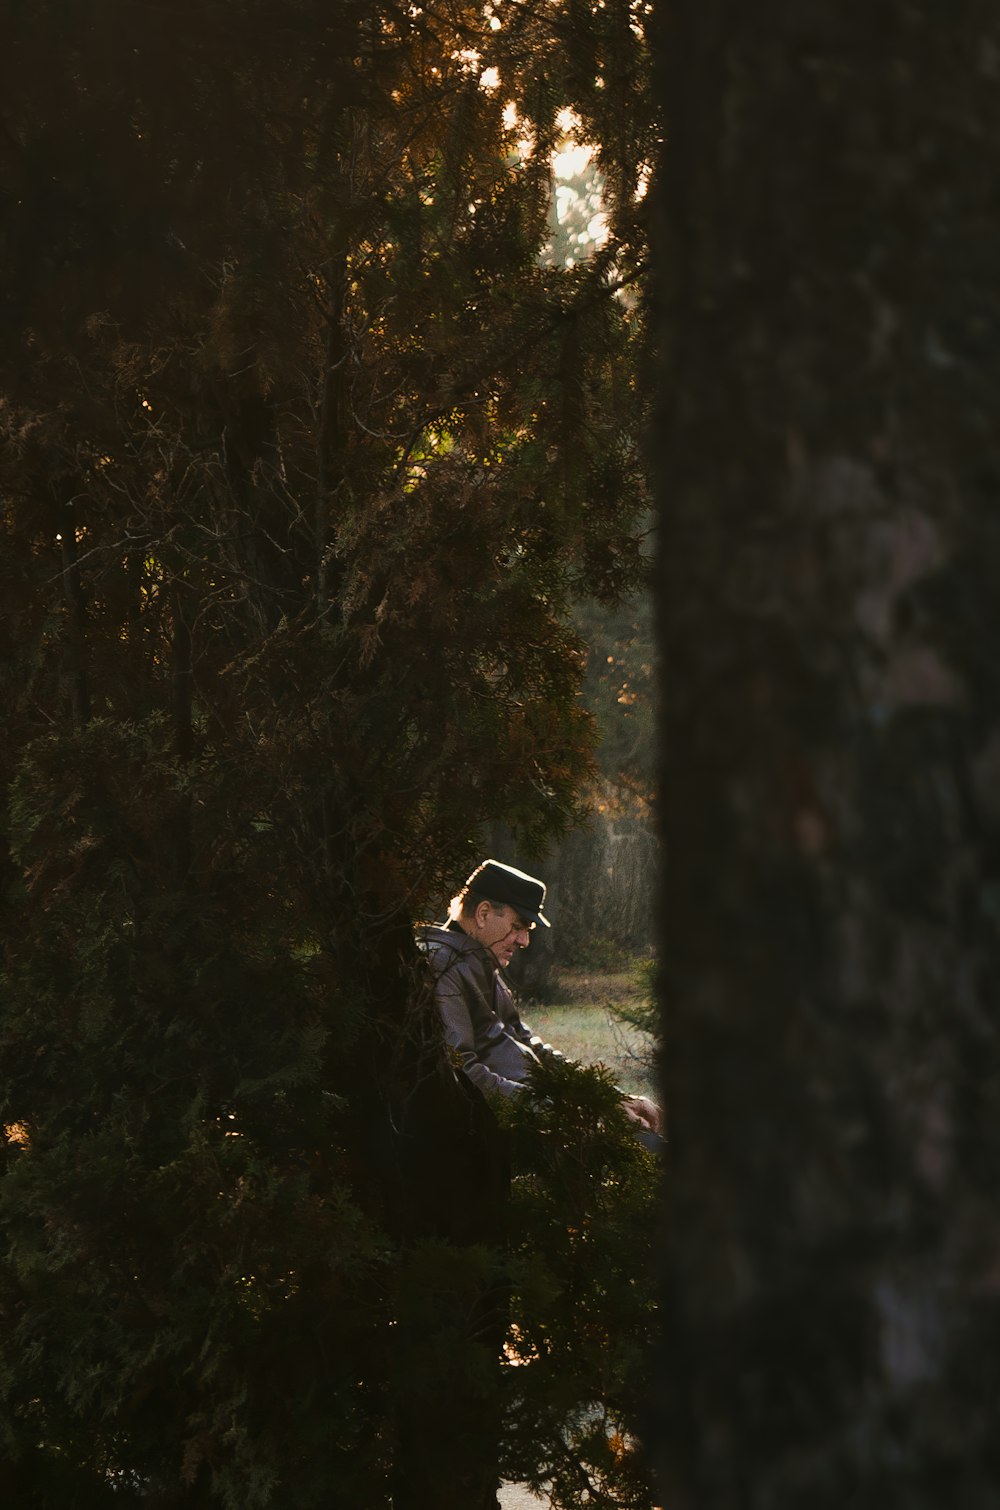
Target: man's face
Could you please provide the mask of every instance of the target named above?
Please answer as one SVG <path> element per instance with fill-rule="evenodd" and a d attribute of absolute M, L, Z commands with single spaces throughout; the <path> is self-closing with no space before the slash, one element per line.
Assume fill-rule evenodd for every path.
<path fill-rule="evenodd" d="M 494 956 L 499 964 L 504 967 L 508 965 L 517 949 L 527 947 L 534 924 L 524 919 L 509 906 L 495 906 L 490 903 L 490 909 L 481 926 L 479 940 Z"/>

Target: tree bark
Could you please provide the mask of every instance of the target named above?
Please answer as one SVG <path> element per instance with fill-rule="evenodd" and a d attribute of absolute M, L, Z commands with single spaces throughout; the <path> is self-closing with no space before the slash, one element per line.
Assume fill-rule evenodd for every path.
<path fill-rule="evenodd" d="M 178 760 L 182 766 L 189 763 L 194 753 L 194 673 L 191 622 L 194 607 L 190 601 L 191 590 L 178 573 L 171 583 L 173 715 L 175 749 Z M 192 862 L 193 848 L 192 825 L 193 814 L 190 794 L 184 794 L 179 801 L 173 835 L 175 872 L 179 888 L 185 885 Z"/>
<path fill-rule="evenodd" d="M 997 1022 L 990 1000 L 997 972 L 1000 738 L 997 483 L 1000 478 L 1000 310 L 995 275 L 1000 253 L 995 181 L 1000 23 L 974 0 L 950 8 L 739 5 L 730 0 L 675 0 L 658 36 L 668 119 L 658 210 L 663 390 L 660 435 L 663 931 L 667 1087 L 671 1133 L 660 1438 L 664 1501 L 673 1510 L 805 1506 L 904 1508 L 988 1505 L 999 1470 L 991 1426 L 1000 1375 L 1000 1221 L 995 1200 L 998 1139 Z"/>

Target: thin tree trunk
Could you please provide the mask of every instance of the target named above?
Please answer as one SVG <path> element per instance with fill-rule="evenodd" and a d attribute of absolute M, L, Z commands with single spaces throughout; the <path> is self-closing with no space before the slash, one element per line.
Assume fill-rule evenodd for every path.
<path fill-rule="evenodd" d="M 993 1426 L 1000 1375 L 1000 1216 L 997 1211 L 997 856 L 1000 852 L 1000 609 L 995 489 L 1000 475 L 1000 313 L 995 286 L 1000 244 L 996 207 L 998 17 L 968 0 L 946 10 L 897 4 L 745 7 L 730 0 L 676 0 L 660 36 L 668 115 L 659 229 L 664 379 L 661 473 L 663 955 L 671 1157 L 661 1432 L 664 1493 L 672 1510 L 976 1507 L 991 1503 L 999 1469 Z"/>
<path fill-rule="evenodd" d="M 193 711 L 194 707 L 194 688 L 190 590 L 181 579 L 175 578 L 171 589 L 172 620 L 173 692 L 173 714 L 175 747 L 178 759 L 184 765 L 191 760 L 194 750 Z M 181 799 L 174 835 L 176 871 L 179 885 L 183 883 L 190 869 L 192 854 L 192 813 L 190 796 Z"/>
<path fill-rule="evenodd" d="M 60 546 L 64 595 L 67 608 L 67 661 L 71 708 L 74 723 L 81 727 L 90 721 L 91 709 L 86 640 L 86 602 L 79 568 L 77 535 L 78 519 L 73 499 L 69 498 L 64 502 L 61 512 Z"/>
<path fill-rule="evenodd" d="M 341 256 L 332 260 L 327 272 L 327 332 L 322 381 L 317 449 L 316 544 L 317 566 L 317 611 L 322 618 L 328 608 L 334 588 L 330 564 L 331 511 L 336 494 L 343 481 L 344 455 L 346 444 L 346 372 L 347 350 L 344 327 L 347 274 L 346 256 Z"/>

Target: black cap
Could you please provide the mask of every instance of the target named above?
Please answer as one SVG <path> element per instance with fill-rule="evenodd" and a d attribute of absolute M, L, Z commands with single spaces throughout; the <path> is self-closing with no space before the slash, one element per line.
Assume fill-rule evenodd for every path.
<path fill-rule="evenodd" d="M 466 883 L 466 890 L 474 896 L 510 906 L 523 918 L 550 927 L 550 922 L 540 913 L 547 893 L 545 884 L 521 871 L 489 858 L 473 872 Z"/>

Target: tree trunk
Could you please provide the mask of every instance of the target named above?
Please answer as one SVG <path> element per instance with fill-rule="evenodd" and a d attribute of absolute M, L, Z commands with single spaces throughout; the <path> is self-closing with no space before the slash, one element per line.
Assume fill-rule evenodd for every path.
<path fill-rule="evenodd" d="M 661 549 L 663 948 L 671 1160 L 661 1430 L 665 1501 L 672 1508 L 986 1506 L 1000 1466 L 991 1425 L 1000 1373 L 1000 1216 L 996 1207 L 997 1031 L 991 988 L 998 971 L 1000 540 L 994 496 L 1000 472 L 1000 303 L 995 292 L 1000 236 L 994 196 L 1000 27 L 995 12 L 966 0 L 953 7 L 740 6 L 731 0 L 676 0 L 659 36 L 668 122 L 659 213 L 662 362 Z"/>
<path fill-rule="evenodd" d="M 86 634 L 86 601 L 79 569 L 77 535 L 78 522 L 73 497 L 67 496 L 63 501 L 61 512 L 61 530 L 59 536 L 66 618 L 67 674 L 73 723 L 81 727 L 90 721 L 91 711 Z"/>

